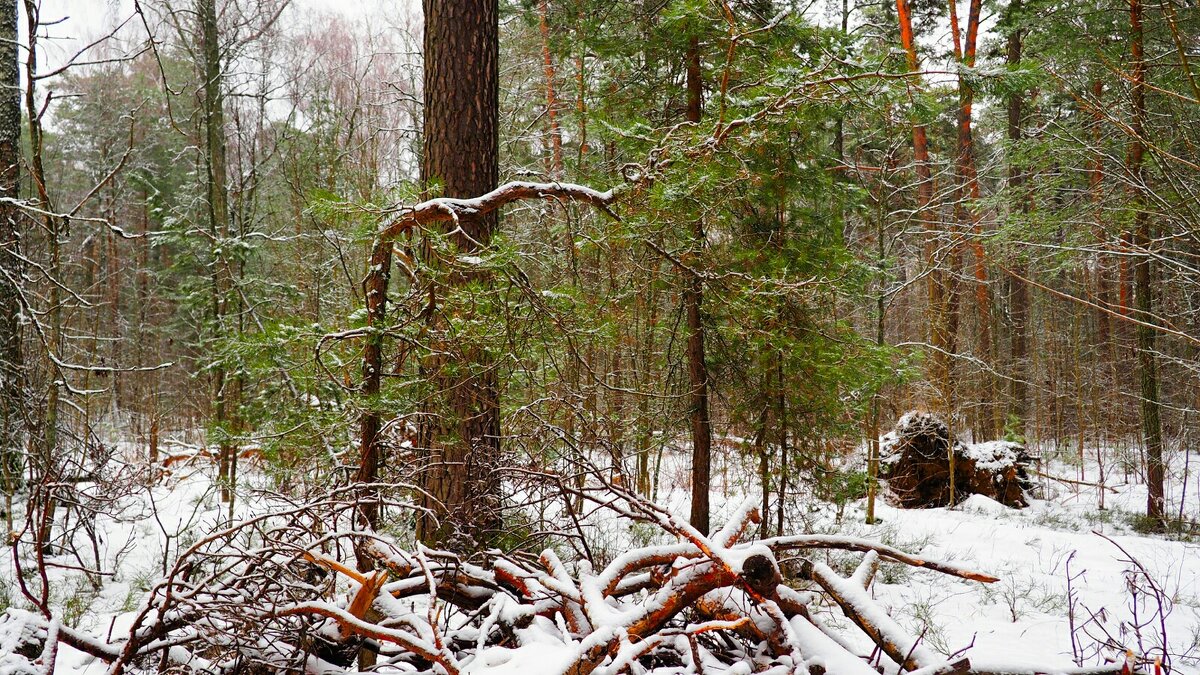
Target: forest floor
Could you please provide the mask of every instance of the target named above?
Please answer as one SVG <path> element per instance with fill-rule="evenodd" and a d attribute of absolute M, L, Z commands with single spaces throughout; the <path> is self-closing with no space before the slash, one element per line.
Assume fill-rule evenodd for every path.
<path fill-rule="evenodd" d="M 788 514 L 796 532 L 839 533 L 876 539 L 924 557 L 948 561 L 1002 577 L 999 583 L 985 585 L 891 563 L 884 564 L 872 588 L 875 595 L 900 622 L 936 650 L 949 654 L 964 650 L 976 667 L 995 660 L 1052 669 L 1073 666 L 1077 655 L 1086 666 L 1100 662 L 1096 644 L 1110 636 L 1142 653 L 1153 653 L 1165 626 L 1174 673 L 1200 672 L 1200 538 L 1194 533 L 1171 537 L 1138 533 L 1138 512 L 1145 507 L 1145 491 L 1142 485 L 1118 485 L 1100 511 L 1095 487 L 1050 483 L 1045 495 L 1024 510 L 1014 510 L 978 495 L 951 509 L 900 510 L 879 502 L 877 525 L 863 525 L 865 504 L 860 500 L 839 505 L 811 498 L 791 506 Z M 117 519 L 100 514 L 95 522 L 96 548 L 104 569 L 112 572 L 96 588 L 83 573 L 69 567 L 94 567 L 95 558 L 57 560 L 65 567 L 51 571 L 52 602 L 64 622 L 94 635 L 119 637 L 130 625 L 143 594 L 165 571 L 164 563 L 217 523 L 224 513 L 207 467 L 175 473 L 174 477 L 122 499 Z M 614 518 L 594 517 L 595 553 L 601 557 L 662 540 L 662 533 Z M 718 523 L 745 498 L 752 474 L 735 459 L 715 467 L 714 522 Z M 666 455 L 660 474 L 658 502 L 678 513 L 687 513 L 685 456 Z M 57 673 L 104 673 L 105 665 L 63 645 L 57 664 Z M 11 559 L 7 555 L 0 567 L 0 607 L 29 605 L 20 596 Z M 830 551 L 824 561 L 848 574 L 861 556 Z M 1184 514 L 1194 523 L 1200 516 L 1200 489 L 1191 485 Z M 1046 473 L 1078 480 L 1079 468 L 1051 463 Z M 1161 591 L 1161 598 L 1144 592 L 1146 580 L 1132 572 L 1139 563 Z M 831 624 L 846 623 L 836 609 L 826 607 Z M 1095 481 L 1096 466 L 1086 466 L 1083 480 Z M 1175 483 L 1170 489 L 1177 510 L 1181 486 Z M 860 653 L 870 653 L 872 645 L 863 636 Z M 4 672 L 4 644 L 0 638 L 0 672 Z M 239 508 L 242 515 L 255 509 L 252 502 Z M 1192 455 L 1192 465 L 1200 467 L 1200 455 Z M 519 662 L 505 665 L 526 672 Z"/>

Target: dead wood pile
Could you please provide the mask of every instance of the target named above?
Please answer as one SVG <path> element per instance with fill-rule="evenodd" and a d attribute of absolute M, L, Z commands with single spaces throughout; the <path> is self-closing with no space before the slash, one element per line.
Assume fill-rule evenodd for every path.
<path fill-rule="evenodd" d="M 881 562 L 906 564 L 986 584 L 998 580 L 986 574 L 915 556 L 868 539 L 830 535 L 799 535 L 747 541 L 760 517 L 751 499 L 738 509 L 723 528 L 707 537 L 665 510 L 621 491 L 602 504 L 622 517 L 655 524 L 675 542 L 630 549 L 601 567 L 583 558 L 569 565 L 550 549 L 538 556 L 492 553 L 485 560 L 469 561 L 447 551 L 403 550 L 383 535 L 349 528 L 316 533 L 310 518 L 326 512 L 310 504 L 258 517 L 206 537 L 192 546 L 152 589 L 126 632 L 97 638 L 39 613 L 10 609 L 0 620 L 0 644 L 20 644 L 20 654 L 0 655 L 0 672 L 43 672 L 63 643 L 106 662 L 108 673 L 350 673 L 369 663 L 374 671 L 447 675 L 522 672 L 570 675 L 633 673 L 798 674 L 875 675 L 879 672 L 935 674 L 962 673 L 1026 673 L 1019 669 L 973 667 L 967 654 L 941 655 L 894 620 L 869 590 Z M 844 577 L 810 552 L 832 549 L 863 552 L 856 571 Z M 803 561 L 797 588 L 783 580 L 778 561 L 784 555 Z M 374 571 L 362 572 L 344 562 L 347 542 L 374 561 Z M 851 627 L 836 629 L 817 611 L 822 604 L 839 608 Z M 1121 673 L 1120 664 L 1088 669 L 1089 673 Z M 24 657 L 27 669 L 5 667 Z"/>

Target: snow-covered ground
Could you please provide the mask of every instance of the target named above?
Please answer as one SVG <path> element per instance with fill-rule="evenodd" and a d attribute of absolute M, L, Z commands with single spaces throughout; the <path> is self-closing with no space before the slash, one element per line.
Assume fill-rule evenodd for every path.
<path fill-rule="evenodd" d="M 877 525 L 863 525 L 865 504 L 861 501 L 838 506 L 809 499 L 790 504 L 787 512 L 797 531 L 852 534 L 877 539 L 924 557 L 951 562 L 1001 577 L 998 583 L 986 585 L 885 562 L 871 590 L 897 620 L 934 649 L 948 654 L 964 650 L 976 667 L 995 660 L 1051 670 L 1075 665 L 1074 653 L 1088 666 L 1113 651 L 1095 649 L 1107 637 L 1147 654 L 1160 647 L 1164 627 L 1175 673 L 1200 672 L 1200 543 L 1139 534 L 1132 528 L 1147 499 L 1143 485 L 1121 485 L 1105 496 L 1106 508 L 1099 511 L 1097 488 L 1049 482 L 1045 498 L 1018 512 L 978 495 L 952 509 L 900 510 L 879 502 Z M 223 506 L 211 484 L 212 467 L 202 462 L 159 483 L 134 489 L 123 499 L 120 519 L 99 515 L 95 524 L 103 581 L 96 589 L 78 567 L 93 567 L 96 560 L 56 559 L 63 566 L 51 571 L 52 603 L 65 623 L 97 636 L 118 636 L 127 631 L 142 595 L 164 571 L 164 561 L 224 520 Z M 718 524 L 754 490 L 751 464 L 731 456 L 714 467 L 714 524 Z M 614 555 L 634 545 L 660 541 L 663 533 L 616 518 L 593 518 L 596 551 Z M 685 457 L 667 453 L 660 476 L 659 502 L 681 514 L 687 513 Z M 56 673 L 103 673 L 104 665 L 64 645 L 58 658 Z M 12 560 L 6 557 L 0 569 L 0 606 L 28 607 L 18 589 Z M 849 574 L 860 555 L 836 552 L 817 555 L 834 569 Z M 1194 521 L 1200 517 L 1200 490 L 1190 490 L 1183 512 Z M 474 665 L 499 657 L 512 672 L 537 672 L 537 664 L 513 663 L 498 652 Z M 1079 480 L 1079 468 L 1051 463 L 1046 473 Z M 836 608 L 826 608 L 829 623 L 846 623 Z M 1139 564 L 1162 594 L 1155 598 L 1146 577 L 1138 574 Z M 1181 485 L 1171 487 L 1173 509 L 1178 509 Z M 1096 467 L 1088 465 L 1082 480 L 1096 481 Z M 5 672 L 4 643 L 0 638 L 0 673 Z M 242 515 L 255 509 L 252 503 L 238 508 Z M 864 637 L 861 653 L 873 651 Z M 1190 465 L 1200 467 L 1200 457 L 1193 457 Z"/>
<path fill-rule="evenodd" d="M 46 555 L 51 605 L 61 623 L 93 636 L 117 639 L 127 633 L 148 590 L 165 574 L 179 552 L 227 520 L 214 480 L 216 467 L 204 457 L 174 467 L 170 473 L 152 482 L 144 471 L 132 473 L 121 497 L 111 502 L 87 483 L 75 486 L 81 493 L 105 500 L 105 510 L 97 513 L 90 529 L 95 532 L 94 548 L 85 530 L 78 533 L 75 540 L 82 559 L 69 555 Z M 0 567 L 0 609 L 10 606 L 28 610 L 34 607 L 22 597 L 11 553 L 7 549 Z M 55 673 L 105 673 L 106 665 L 65 645 L 60 646 Z M 5 653 L 12 647 L 3 640 L 14 635 L 0 631 L 0 675 L 24 671 L 6 669 Z M 33 561 L 26 557 L 21 561 L 24 575 L 33 575 Z M 96 577 L 82 572 L 81 568 L 101 570 L 100 585 L 92 583 Z M 242 508 L 243 516 L 252 509 Z"/>
<path fill-rule="evenodd" d="M 1039 478 L 1043 499 L 1033 500 L 1029 508 L 1016 510 L 977 494 L 952 509 L 894 509 L 881 499 L 876 506 L 877 525 L 865 526 L 865 499 L 842 507 L 817 501 L 791 505 L 789 518 L 806 524 L 808 531 L 857 535 L 877 539 L 922 556 L 952 562 L 1001 577 L 997 584 L 981 584 L 887 563 L 871 590 L 901 623 L 946 655 L 963 649 L 977 667 L 994 660 L 1051 669 L 1073 667 L 1072 629 L 1075 625 L 1075 652 L 1084 658 L 1083 665 L 1098 665 L 1097 644 L 1109 637 L 1142 653 L 1157 654 L 1164 625 L 1174 673 L 1200 673 L 1200 532 L 1171 538 L 1139 533 L 1136 529 L 1147 504 L 1146 486 L 1130 483 L 1108 466 L 1103 509 L 1099 509 L 1099 488 Z M 1178 515 L 1182 496 L 1183 515 L 1193 523 L 1200 521 L 1200 452 L 1187 458 L 1179 454 L 1169 457 L 1168 512 Z M 713 469 L 718 485 L 712 500 L 727 512 L 739 503 L 752 479 L 736 460 Z M 661 501 L 678 513 L 687 513 L 686 457 L 677 457 L 663 469 Z M 1059 478 L 1096 484 L 1099 476 L 1095 449 L 1088 449 L 1083 467 L 1048 460 L 1045 473 Z M 1157 599 L 1131 589 L 1130 581 L 1144 588 L 1145 578 L 1134 573 L 1140 563 L 1164 595 L 1164 617 L 1160 623 Z M 859 554 L 832 554 L 828 559 L 848 575 Z M 829 617 L 844 621 L 835 607 Z M 1099 655 L 1116 657 L 1112 650 L 1102 650 Z M 864 640 L 863 654 L 872 651 Z"/>
<path fill-rule="evenodd" d="M 1016 659 L 1040 667 L 1072 665 L 1071 614 L 1076 626 L 1076 649 L 1089 656 L 1097 640 L 1105 639 L 1104 630 L 1129 646 L 1139 642 L 1130 636 L 1137 624 L 1142 634 L 1140 653 L 1151 653 L 1159 644 L 1158 600 L 1144 595 L 1135 599 L 1130 590 L 1130 573 L 1137 568 L 1130 558 L 1141 564 L 1164 594 L 1165 623 L 1171 654 L 1200 655 L 1200 545 L 1130 534 L 1114 511 L 1100 512 L 1074 505 L 1039 500 L 1028 509 L 1016 511 L 977 495 L 954 509 L 899 510 L 884 506 L 878 512 L 884 524 L 863 531 L 886 529 L 899 544 L 929 557 L 952 561 L 1002 578 L 994 585 L 966 582 L 927 572 L 910 572 L 889 583 L 877 583 L 874 590 L 915 633 L 924 632 L 926 640 L 939 651 L 950 652 L 974 645 L 967 653 L 976 667 L 989 660 L 1012 664 Z M 1176 672 L 1188 672 L 1199 663 L 1193 659 L 1188 667 L 1177 657 Z M 1104 616 L 1105 620 L 1088 621 L 1092 616 Z M 1112 542 L 1095 533 L 1108 534 Z"/>

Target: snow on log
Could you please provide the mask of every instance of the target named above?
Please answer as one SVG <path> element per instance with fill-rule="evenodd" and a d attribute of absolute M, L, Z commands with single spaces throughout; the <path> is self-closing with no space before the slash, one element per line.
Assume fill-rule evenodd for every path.
<path fill-rule="evenodd" d="M 811 564 L 811 576 L 821 587 L 842 609 L 845 615 L 866 634 L 894 661 L 908 670 L 915 670 L 936 666 L 942 660 L 916 638 L 907 634 L 892 618 L 875 603 L 859 583 L 839 577 L 827 566 L 819 562 Z"/>

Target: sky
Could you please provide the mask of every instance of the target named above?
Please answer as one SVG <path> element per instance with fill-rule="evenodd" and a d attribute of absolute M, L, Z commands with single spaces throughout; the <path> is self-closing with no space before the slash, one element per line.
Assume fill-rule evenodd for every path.
<path fill-rule="evenodd" d="M 41 0 L 43 22 L 64 20 L 50 29 L 55 44 L 45 50 L 50 64 L 60 63 L 89 41 L 105 33 L 112 26 L 132 16 L 134 9 L 134 0 Z M 284 20 L 301 21 L 314 14 L 336 13 L 351 19 L 394 16 L 398 6 L 415 7 L 419 0 L 291 0 L 292 5 Z M 805 14 L 812 20 L 826 25 L 834 20 L 824 15 L 825 5 L 830 3 L 814 0 Z M 932 36 L 926 36 L 925 40 L 937 42 L 948 41 L 948 26 L 943 26 Z M 990 16 L 984 23 L 981 38 L 989 33 L 993 21 Z M 195 0 L 170 0 L 177 6 L 188 8 Z M 143 0 L 143 2 L 158 2 L 162 0 Z"/>
<path fill-rule="evenodd" d="M 41 0 L 41 18 L 44 23 L 60 21 L 48 30 L 52 40 L 44 45 L 47 62 L 42 69 L 59 65 L 92 40 L 107 33 L 112 27 L 134 15 L 134 0 Z M 292 0 L 289 16 L 294 20 L 302 20 L 306 15 L 336 13 L 352 19 L 394 11 L 396 5 L 403 5 L 416 0 Z M 183 7 L 190 6 L 194 0 L 174 0 L 174 4 Z"/>

